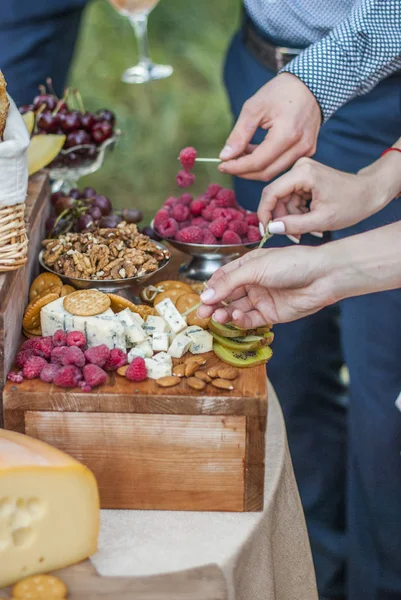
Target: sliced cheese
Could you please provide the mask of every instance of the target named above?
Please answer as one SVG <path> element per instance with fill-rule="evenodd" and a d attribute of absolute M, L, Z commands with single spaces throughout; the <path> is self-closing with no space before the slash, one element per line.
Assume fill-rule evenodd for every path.
<path fill-rule="evenodd" d="M 96 551 L 99 526 L 99 496 L 95 478 L 89 469 L 71 457 L 45 443 L 21 434 L 0 429 L 0 589 L 32 574 L 46 572 L 61 568 L 85 559 Z"/>

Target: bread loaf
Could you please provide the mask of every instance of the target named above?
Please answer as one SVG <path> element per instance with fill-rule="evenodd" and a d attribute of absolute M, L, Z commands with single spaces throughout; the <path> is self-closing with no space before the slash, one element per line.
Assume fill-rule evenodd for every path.
<path fill-rule="evenodd" d="M 0 70 L 0 140 L 2 140 L 9 108 L 9 101 L 6 92 L 6 82 L 4 78 L 3 74 Z"/>

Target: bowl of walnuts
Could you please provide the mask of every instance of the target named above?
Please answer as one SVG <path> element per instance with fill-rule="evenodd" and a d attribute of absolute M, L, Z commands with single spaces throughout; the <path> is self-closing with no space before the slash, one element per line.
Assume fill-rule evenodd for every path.
<path fill-rule="evenodd" d="M 39 255 L 39 262 L 44 269 L 59 276 L 62 280 L 78 289 L 95 288 L 102 291 L 115 291 L 133 286 L 147 280 L 166 266 L 170 259 L 170 251 L 161 243 L 150 239 L 147 235 L 138 232 L 137 224 L 122 222 L 114 228 L 97 228 L 92 231 L 76 233 L 69 232 L 61 235 L 55 239 L 47 239 L 42 242 L 43 248 Z"/>

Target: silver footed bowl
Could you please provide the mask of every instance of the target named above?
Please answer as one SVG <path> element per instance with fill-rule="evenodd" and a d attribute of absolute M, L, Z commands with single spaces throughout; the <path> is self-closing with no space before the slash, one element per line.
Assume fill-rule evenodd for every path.
<path fill-rule="evenodd" d="M 168 248 L 159 242 L 155 242 L 158 248 L 164 252 L 164 259 L 161 261 L 157 270 L 146 274 L 129 278 L 116 280 L 115 279 L 109 280 L 84 279 L 80 278 L 68 277 L 53 270 L 44 263 L 43 256 L 45 251 L 43 249 L 39 254 L 39 263 L 43 269 L 58 276 L 65 284 L 69 284 L 78 289 L 84 289 L 95 288 L 101 291 L 113 293 L 138 285 L 149 279 L 167 266 L 171 258 L 171 254 Z M 138 300 L 136 296 L 133 296 L 132 301 Z"/>
<path fill-rule="evenodd" d="M 165 241 L 175 248 L 186 254 L 190 255 L 192 258 L 189 262 L 181 265 L 179 271 L 182 275 L 188 278 L 200 281 L 204 281 L 209 279 L 217 269 L 228 263 L 249 251 L 258 247 L 259 242 L 251 242 L 247 244 L 229 245 L 210 245 L 186 243 L 165 238 Z M 150 225 L 153 227 L 153 220 Z"/>

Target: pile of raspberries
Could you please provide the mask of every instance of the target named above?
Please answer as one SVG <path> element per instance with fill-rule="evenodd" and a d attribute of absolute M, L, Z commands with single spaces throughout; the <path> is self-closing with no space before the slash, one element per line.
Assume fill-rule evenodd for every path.
<path fill-rule="evenodd" d="M 163 206 L 156 214 L 154 221 L 154 228 L 161 237 L 187 243 L 210 245 L 234 245 L 260 242 L 261 238 L 259 227 L 259 221 L 256 213 L 248 213 L 238 204 L 233 190 L 224 188 L 217 184 L 210 184 L 204 193 L 195 198 L 190 193 L 185 193 L 178 197 L 168 197 Z M 180 160 L 184 170 L 180 171 L 177 176 L 177 182 L 180 187 L 189 187 L 194 183 L 195 177 L 190 171 L 194 166 L 197 153 L 194 148 L 189 147 L 183 149 L 180 154 Z"/>
<path fill-rule="evenodd" d="M 51 383 L 64 388 L 80 387 L 83 391 L 88 392 L 95 387 L 105 384 L 108 378 L 107 372 L 114 371 L 127 364 L 127 354 L 120 349 L 115 348 L 111 350 L 104 344 L 88 348 L 83 332 L 74 331 L 67 334 L 62 330 L 58 330 L 51 336 L 29 339 L 22 344 L 20 351 L 16 355 L 15 364 L 21 371 L 11 371 L 8 375 L 8 379 L 15 383 L 21 383 L 25 379 L 40 379 L 47 383 Z M 125 376 L 132 381 L 141 381 L 147 378 L 146 364 L 143 358 L 137 357 L 131 363 L 126 371 Z"/>

